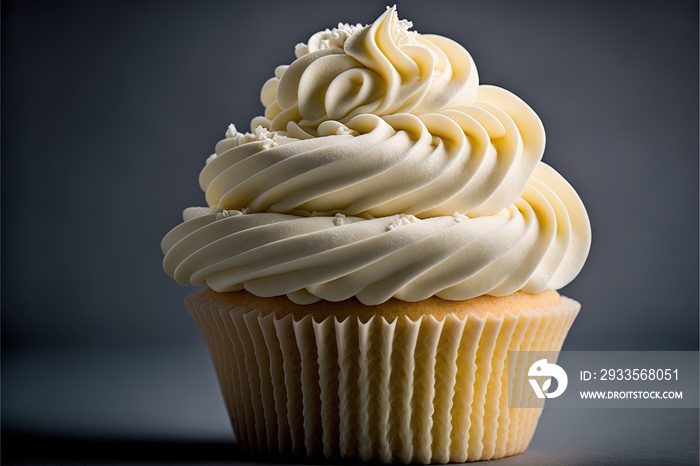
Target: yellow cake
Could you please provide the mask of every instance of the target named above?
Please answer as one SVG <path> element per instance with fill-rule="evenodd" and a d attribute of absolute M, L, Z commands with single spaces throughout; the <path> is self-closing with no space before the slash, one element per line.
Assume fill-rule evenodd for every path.
<path fill-rule="evenodd" d="M 190 296 L 187 304 L 208 342 L 237 439 L 245 450 L 275 454 L 410 463 L 439 463 L 498 458 L 523 452 L 532 437 L 541 409 L 508 408 L 507 351 L 558 351 L 580 305 L 551 291 L 535 295 L 519 292 L 504 298 L 480 297 L 464 301 L 449 301 L 433 298 L 413 303 L 391 300 L 372 308 L 351 300 L 338 303 L 321 302 L 305 306 L 294 304 L 286 298 L 259 298 L 247 292 L 216 293 L 208 289 Z"/>
<path fill-rule="evenodd" d="M 556 171 L 541 161 L 545 144 L 544 127 L 535 112 L 515 95 L 497 86 L 480 85 L 475 64 L 465 49 L 445 36 L 418 34 L 390 8 L 369 26 L 343 24 L 317 33 L 295 48 L 296 60 L 277 69 L 260 91 L 265 113 L 251 122 L 251 132 L 240 133 L 231 125 L 198 177 L 209 207 L 186 208 L 182 222 L 163 238 L 164 268 L 178 283 L 205 286 L 186 301 L 208 342 L 238 443 L 244 451 L 281 456 L 410 463 L 441 463 L 500 458 L 524 451 L 532 436 L 542 408 L 511 407 L 509 399 L 527 397 L 528 384 L 513 384 L 509 378 L 524 369 L 507 364 L 509 351 L 559 351 L 580 305 L 556 292 L 579 274 L 590 248 L 590 223 L 578 194 Z"/>

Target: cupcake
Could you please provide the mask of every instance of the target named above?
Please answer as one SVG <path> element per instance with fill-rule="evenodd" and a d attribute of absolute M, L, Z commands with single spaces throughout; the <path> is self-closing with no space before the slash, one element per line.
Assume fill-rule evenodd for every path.
<path fill-rule="evenodd" d="M 241 133 L 232 124 L 198 176 L 208 207 L 186 208 L 183 221 L 163 238 L 164 268 L 178 283 L 205 286 L 185 301 L 210 349 L 237 442 L 243 451 L 281 456 L 410 463 L 445 463 L 499 458 L 523 452 L 532 437 L 542 408 L 513 408 L 508 399 L 525 397 L 529 386 L 514 384 L 509 377 L 508 352 L 558 352 L 581 305 L 556 293 L 579 273 L 590 248 L 590 227 L 585 208 L 575 191 L 556 171 L 541 161 L 545 144 L 544 126 L 533 110 L 518 97 L 500 87 L 479 84 L 476 66 L 465 48 L 445 37 L 412 32 L 412 22 L 399 20 L 394 6 L 368 26 L 343 24 L 317 33 L 295 48 L 296 60 L 278 68 L 260 91 L 265 113 L 251 122 L 251 131 Z"/>

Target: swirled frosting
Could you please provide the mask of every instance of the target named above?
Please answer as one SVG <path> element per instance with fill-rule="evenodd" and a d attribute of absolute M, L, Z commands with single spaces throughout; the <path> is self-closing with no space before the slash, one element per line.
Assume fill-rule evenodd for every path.
<path fill-rule="evenodd" d="M 520 290 L 534 293 L 563 287 L 579 273 L 590 248 L 590 225 L 584 206 L 574 189 L 553 169 L 541 161 L 546 140 L 542 123 L 532 109 L 515 95 L 496 86 L 479 85 L 475 64 L 464 48 L 447 38 L 410 32 L 411 23 L 399 20 L 394 6 L 369 26 L 343 24 L 313 35 L 307 43 L 297 45 L 295 62 L 278 68 L 260 92 L 265 114 L 252 120 L 250 133 L 239 133 L 232 124 L 201 172 L 199 181 L 209 207 L 186 209 L 183 222 L 163 238 L 164 268 L 178 283 L 206 285 L 219 292 L 245 289 L 261 297 L 285 295 L 299 304 L 355 298 L 370 306 L 394 298 L 415 302 L 432 296 L 459 301 L 486 294 L 501 296 Z"/>

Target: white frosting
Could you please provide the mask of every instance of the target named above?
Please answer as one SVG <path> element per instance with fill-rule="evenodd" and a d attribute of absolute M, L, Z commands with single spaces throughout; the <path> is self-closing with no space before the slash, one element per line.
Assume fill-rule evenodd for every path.
<path fill-rule="evenodd" d="M 420 116 L 406 113 L 380 117 L 370 114 L 357 115 L 343 124 L 327 121 L 317 127 L 319 137 L 302 139 L 277 136 L 276 147 L 263 147 L 258 143 L 231 146 L 228 139 L 217 144 L 217 161 L 208 164 L 200 174 L 200 183 L 209 205 L 225 209 L 237 209 L 248 205 L 256 212 L 286 212 L 304 210 L 330 214 L 340 210 L 348 215 L 377 216 L 406 213 L 422 217 L 452 214 L 456 211 L 471 216 L 495 214 L 513 203 L 521 194 L 532 172 L 541 159 L 545 140 L 542 124 L 533 111 L 512 93 L 493 86 L 479 86 L 475 102 Z"/>
<path fill-rule="evenodd" d="M 287 295 L 297 303 L 343 300 L 355 296 L 366 304 L 378 304 L 393 297 L 411 302 L 434 296 L 458 301 L 485 294 L 501 296 L 520 290 L 534 293 L 565 286 L 579 273 L 590 248 L 590 227 L 586 211 L 574 190 L 556 171 L 541 162 L 545 141 L 543 125 L 531 108 L 512 93 L 494 86 L 479 86 L 475 65 L 466 50 L 447 38 L 410 32 L 411 23 L 400 20 L 392 7 L 374 23 L 366 27 L 343 25 L 316 34 L 295 50 L 298 57 L 291 65 L 279 67 L 260 93 L 266 114 L 253 120 L 251 133 L 239 134 L 232 125 L 199 176 L 209 208 L 186 209 L 183 222 L 163 239 L 164 267 L 179 283 L 206 285 L 219 292 L 246 289 L 259 296 Z"/>

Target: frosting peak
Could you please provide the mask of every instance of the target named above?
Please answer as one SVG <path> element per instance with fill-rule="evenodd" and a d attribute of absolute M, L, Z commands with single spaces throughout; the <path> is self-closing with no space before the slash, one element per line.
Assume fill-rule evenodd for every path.
<path fill-rule="evenodd" d="M 465 49 L 455 42 L 440 36 L 424 35 L 409 30 L 411 22 L 398 19 L 396 8 L 391 7 L 371 25 L 362 27 L 339 24 L 338 28 L 313 34 L 308 44 L 298 44 L 296 51 L 297 59 L 287 67 L 279 68 L 275 76 L 266 82 L 261 93 L 261 99 L 266 108 L 264 116 L 253 119 L 252 127 L 260 125 L 268 129 L 317 137 L 319 124 L 331 120 L 346 122 L 358 114 L 371 113 L 380 116 L 401 113 L 422 114 L 441 110 L 453 103 L 470 104 L 476 96 L 478 77 L 473 61 Z"/>

